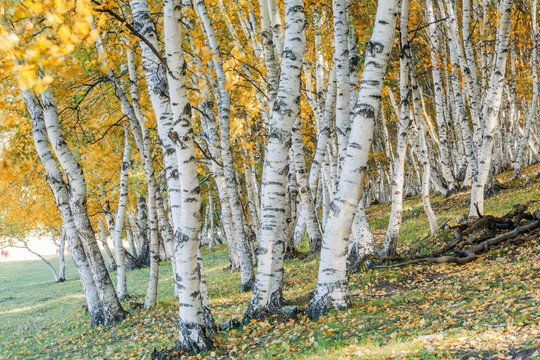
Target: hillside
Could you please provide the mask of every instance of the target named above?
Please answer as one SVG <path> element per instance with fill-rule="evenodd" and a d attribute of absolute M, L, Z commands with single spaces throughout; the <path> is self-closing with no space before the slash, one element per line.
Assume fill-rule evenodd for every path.
<path fill-rule="evenodd" d="M 526 359 L 538 357 L 540 350 L 540 312 L 539 268 L 540 260 L 540 238 L 532 242 L 491 251 L 469 264 L 416 265 L 399 268 L 368 270 L 351 276 L 352 307 L 345 311 L 331 313 L 315 323 L 302 316 L 297 320 L 282 321 L 277 318 L 254 321 L 232 330 L 221 331 L 216 337 L 216 350 L 192 357 L 220 359 L 380 359 L 395 358 L 418 359 L 504 359 Z M 172 274 L 169 262 L 160 264 L 159 306 L 145 313 L 140 307 L 146 290 L 148 269 L 128 272 L 128 288 L 132 298 L 124 303 L 131 315 L 123 322 L 107 327 L 91 328 L 83 307 L 84 299 L 74 266 L 69 262 L 66 283 L 55 284 L 45 266 L 40 261 L 0 263 L 0 359 L 148 359 L 153 349 L 173 346 L 177 338 L 177 308 L 172 292 Z M 225 245 L 219 245 L 212 254 L 203 248 L 203 256 L 213 314 L 220 325 L 232 319 L 241 319 L 250 295 L 236 293 L 240 275 L 225 270 L 228 260 Z M 498 177 L 509 188 L 487 199 L 485 214 L 501 215 L 513 208 L 514 204 L 540 200 L 540 165 L 524 169 L 530 180 L 525 186 L 525 178 L 510 182 L 511 173 Z M 301 297 L 314 290 L 317 278 L 316 259 L 312 257 L 285 260 L 285 299 L 297 299 L 301 306 L 305 306 L 307 297 Z M 419 198 L 405 200 L 404 222 L 398 250 L 404 252 L 430 231 Z M 468 193 L 461 193 L 446 199 L 440 196 L 433 197 L 433 205 L 440 223 L 447 221 L 454 226 L 456 216 L 467 213 Z M 368 216 L 378 241 L 382 240 L 388 219 L 389 204 L 379 204 L 368 208 Z M 539 202 L 531 204 L 532 209 L 540 209 Z M 425 246 L 429 248 L 431 239 L 426 239 Z M 307 243 L 302 249 L 307 253 Z"/>

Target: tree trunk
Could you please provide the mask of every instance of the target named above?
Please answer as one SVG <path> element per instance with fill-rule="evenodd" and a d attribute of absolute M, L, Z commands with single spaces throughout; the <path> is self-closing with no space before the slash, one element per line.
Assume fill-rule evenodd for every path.
<path fill-rule="evenodd" d="M 285 0 L 285 20 L 286 28 L 283 55 L 281 61 L 281 68 L 280 81 L 277 98 L 271 113 L 271 118 L 268 129 L 268 142 L 266 148 L 262 182 L 261 221 L 259 239 L 257 275 L 253 292 L 245 317 L 250 318 L 257 318 L 269 312 L 273 313 L 281 311 L 283 305 L 282 290 L 283 264 L 285 245 L 285 232 L 283 227 L 286 223 L 285 215 L 282 210 L 285 206 L 285 194 L 287 190 L 287 172 L 292 127 L 300 108 L 300 81 L 304 48 L 304 34 L 305 20 L 303 0 Z"/>
<path fill-rule="evenodd" d="M 471 190 L 471 197 L 469 214 L 469 218 L 474 218 L 478 217 L 478 212 L 483 215 L 484 195 L 484 190 L 491 168 L 491 164 L 495 132 L 499 124 L 499 111 L 501 106 L 503 86 L 505 81 L 505 75 L 508 51 L 508 46 L 510 34 L 512 0 L 504 0 L 501 6 L 501 17 L 497 33 L 495 62 L 491 76 L 489 90 L 482 111 L 484 115 L 484 126 L 482 134 L 482 144 L 478 160 L 478 169 L 473 177 L 473 184 Z"/>
<path fill-rule="evenodd" d="M 226 188 L 228 193 L 233 222 L 235 230 L 238 253 L 240 257 L 241 282 L 240 291 L 245 292 L 252 289 L 254 280 L 253 261 L 251 254 L 251 245 L 248 237 L 244 230 L 245 219 L 243 213 L 235 178 L 231 148 L 230 143 L 230 94 L 226 87 L 226 78 L 222 63 L 220 50 L 214 30 L 209 18 L 204 1 L 196 0 L 195 6 L 202 23 L 210 47 L 214 53 L 212 59 L 219 89 L 218 106 L 218 118 L 220 127 L 221 145 L 221 155 Z"/>
<path fill-rule="evenodd" d="M 205 322 L 203 305 L 201 295 L 201 270 L 198 263 L 199 233 L 201 229 L 201 200 L 200 189 L 196 168 L 190 105 L 187 101 L 187 93 L 185 79 L 186 67 L 182 48 L 181 9 L 181 4 L 179 0 L 164 0 L 164 26 L 166 59 L 169 69 L 167 76 L 174 128 L 168 134 L 175 144 L 178 167 L 179 180 L 181 184 L 181 211 L 180 222 L 175 234 L 175 257 L 177 274 L 175 280 L 178 286 L 180 304 L 179 309 L 179 347 L 188 351 L 201 352 L 208 350 L 212 347 L 210 331 Z"/>
<path fill-rule="evenodd" d="M 366 57 L 358 99 L 352 118 L 352 124 L 347 151 L 342 167 L 341 175 L 331 208 L 323 239 L 317 287 L 306 313 L 313 319 L 318 319 L 329 310 L 349 306 L 349 294 L 346 269 L 346 258 L 351 227 L 361 194 L 364 173 L 368 162 L 374 127 L 374 123 L 379 109 L 384 76 L 394 40 L 394 31 L 396 24 L 396 0 L 379 0 L 372 36 L 366 47 Z"/>
<path fill-rule="evenodd" d="M 410 114 L 410 99 L 411 93 L 409 85 L 409 56 L 410 58 L 408 31 L 409 11 L 409 0 L 402 0 L 401 7 L 400 32 L 401 36 L 400 42 L 401 46 L 400 51 L 400 117 L 397 143 L 395 156 L 391 195 L 392 196 L 390 218 L 383 248 L 381 252 L 381 256 L 386 257 L 392 257 L 396 255 L 396 250 L 402 218 L 404 174 L 404 167 L 407 151 L 407 141 L 408 133 L 411 121 Z"/>
<path fill-rule="evenodd" d="M 98 218 L 98 227 L 100 234 L 100 240 L 102 244 L 107 262 L 109 265 L 109 270 L 111 271 L 115 271 L 117 267 L 116 262 L 112 253 L 108 245 L 107 233 L 103 223 L 102 217 L 100 215 Z"/>
<path fill-rule="evenodd" d="M 57 110 L 50 93 L 46 90 L 41 96 L 43 105 L 45 121 L 48 135 L 53 149 L 58 159 L 66 174 L 70 190 L 70 206 L 74 219 L 77 230 L 87 254 L 104 309 L 105 319 L 104 324 L 110 324 L 122 320 L 126 315 L 126 311 L 122 308 L 100 252 L 87 212 L 87 198 L 86 193 L 87 189 L 85 177 L 80 165 L 69 148 L 65 140 L 60 127 Z"/>
<path fill-rule="evenodd" d="M 356 272 L 361 265 L 361 263 L 365 257 L 375 253 L 377 251 L 374 237 L 370 229 L 370 225 L 365 212 L 364 205 L 364 200 L 360 200 L 354 218 L 351 230 L 350 239 L 348 250 L 348 271 L 351 273 Z"/>
<path fill-rule="evenodd" d="M 47 179 L 54 196 L 63 221 L 63 225 L 68 239 L 72 257 L 80 276 L 85 296 L 91 324 L 93 326 L 106 323 L 103 305 L 99 295 L 98 289 L 94 280 L 90 265 L 76 229 L 69 203 L 68 188 L 63 176 L 49 147 L 49 141 L 47 137 L 46 128 L 44 120 L 43 110 L 38 99 L 34 94 L 27 90 L 23 90 L 23 96 L 26 102 L 31 117 L 34 143 L 39 157 L 42 162 L 47 173 Z"/>
<path fill-rule="evenodd" d="M 538 92 L 539 94 L 537 69 L 538 63 L 537 59 L 538 45 L 537 39 L 538 31 L 536 20 L 537 0 L 533 0 L 531 15 L 531 26 L 532 48 L 531 55 L 532 73 L 533 91 L 530 109 L 524 128 L 524 133 L 516 156 L 514 160 L 514 179 L 520 178 L 521 170 L 522 160 L 525 149 L 529 141 L 533 119 L 535 119 L 538 100 Z M 519 127 L 519 122 L 514 125 Z"/>
<path fill-rule="evenodd" d="M 122 237 L 128 199 L 128 175 L 131 164 L 131 145 L 129 141 L 129 133 L 127 127 L 124 130 L 125 141 L 120 176 L 120 192 L 114 228 L 113 240 L 115 248 L 115 252 L 117 265 L 117 289 L 118 297 L 122 299 L 128 296 L 126 281 L 126 269 L 125 250 L 123 246 Z"/>

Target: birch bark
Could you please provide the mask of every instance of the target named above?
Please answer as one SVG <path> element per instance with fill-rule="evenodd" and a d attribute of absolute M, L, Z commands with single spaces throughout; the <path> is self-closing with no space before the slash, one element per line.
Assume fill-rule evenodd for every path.
<path fill-rule="evenodd" d="M 478 213 L 483 214 L 484 196 L 484 191 L 487 179 L 490 173 L 495 131 L 499 124 L 499 111 L 501 106 L 503 86 L 505 81 L 505 76 L 511 25 L 511 16 L 512 0 L 503 0 L 501 7 L 501 17 L 497 32 L 495 63 L 491 74 L 488 93 L 483 106 L 482 112 L 484 120 L 484 126 L 482 134 L 482 145 L 478 160 L 478 170 L 473 178 L 473 185 L 471 189 L 471 198 L 469 214 L 469 218 L 474 218 L 478 217 Z"/>
<path fill-rule="evenodd" d="M 329 310 L 349 306 L 349 296 L 346 268 L 346 260 L 348 244 L 353 219 L 360 199 L 363 179 L 368 160 L 373 134 L 375 120 L 379 110 L 384 76 L 394 40 L 394 32 L 397 16 L 397 0 L 379 0 L 372 36 L 366 47 L 366 56 L 358 100 L 354 109 L 350 137 L 336 193 L 332 202 L 331 209 L 323 238 L 317 287 L 306 313 L 313 319 L 318 319 Z"/>
<path fill-rule="evenodd" d="M 113 240 L 115 248 L 115 252 L 117 263 L 117 293 L 119 298 L 122 299 L 127 296 L 126 271 L 125 250 L 122 241 L 122 235 L 124 226 L 128 196 L 128 175 L 131 164 L 131 145 L 129 141 L 129 132 L 126 126 L 124 130 L 124 150 L 120 175 L 120 192 L 114 228 Z"/>
<path fill-rule="evenodd" d="M 520 178 L 522 161 L 524 152 L 530 137 L 532 121 L 536 115 L 536 112 L 538 100 L 538 92 L 539 94 L 537 69 L 538 65 L 538 40 L 537 42 L 538 30 L 536 21 L 537 17 L 537 0 L 533 0 L 531 15 L 531 35 L 532 41 L 531 58 L 532 72 L 533 92 L 530 109 L 524 128 L 524 133 L 521 140 L 518 151 L 514 160 L 514 179 Z M 515 125 L 519 127 L 519 124 Z"/>
<path fill-rule="evenodd" d="M 248 236 L 244 230 L 245 219 L 242 210 L 240 199 L 237 188 L 235 176 L 230 141 L 230 94 L 226 86 L 226 77 L 223 66 L 221 52 L 216 38 L 214 29 L 207 12 L 205 4 L 203 0 L 197 0 L 195 4 L 198 14 L 203 24 L 207 40 L 213 52 L 212 59 L 219 89 L 218 108 L 218 117 L 221 133 L 220 132 L 221 146 L 221 155 L 223 166 L 223 172 L 234 224 L 237 244 L 237 248 L 240 258 L 241 284 L 240 291 L 245 292 L 252 289 L 254 280 L 253 261 L 251 254 L 251 247 Z"/>
<path fill-rule="evenodd" d="M 253 292 L 245 317 L 250 318 L 257 318 L 266 313 L 281 312 L 283 305 L 282 290 L 283 264 L 285 240 L 284 235 L 285 216 L 284 211 L 287 180 L 288 157 L 291 141 L 291 133 L 294 121 L 299 111 L 300 101 L 300 81 L 304 48 L 304 34 L 305 20 L 303 0 L 285 0 L 285 21 L 286 27 L 284 45 L 281 61 L 280 82 L 276 101 L 271 111 L 271 118 L 268 129 L 268 142 L 266 148 L 263 172 L 261 208 L 261 222 L 259 238 L 258 261 L 257 275 Z"/>
<path fill-rule="evenodd" d="M 380 256 L 387 257 L 391 257 L 395 256 L 400 227 L 402 220 L 404 173 L 404 167 L 407 151 L 407 138 L 411 120 L 410 117 L 410 99 L 411 93 L 409 85 L 409 60 L 410 56 L 408 32 L 409 10 L 409 0 L 402 0 L 401 5 L 400 34 L 401 33 L 400 46 L 400 117 L 398 135 L 394 165 L 394 172 L 392 180 L 391 205 L 391 209 L 389 223 L 382 251 Z"/>
<path fill-rule="evenodd" d="M 180 221 L 175 233 L 174 248 L 177 274 L 174 276 L 178 286 L 179 302 L 179 347 L 189 351 L 200 352 L 209 350 L 212 346 L 210 330 L 205 323 L 203 306 L 201 294 L 201 271 L 198 262 L 199 233 L 201 229 L 201 200 L 200 189 L 196 168 L 190 105 L 187 100 L 187 94 L 185 78 L 186 68 L 182 47 L 181 4 L 180 0 L 164 0 L 163 4 L 164 22 L 164 34 L 166 59 L 169 70 L 167 75 L 174 127 L 168 135 L 175 144 L 179 179 L 181 183 L 181 212 Z"/>
<path fill-rule="evenodd" d="M 123 319 L 127 315 L 119 301 L 99 249 L 87 212 L 86 182 L 82 168 L 69 148 L 61 130 L 56 106 L 53 100 L 52 95 L 47 89 L 41 96 L 47 133 L 51 143 L 53 150 L 65 172 L 70 189 L 70 206 L 77 230 L 87 254 L 103 306 L 105 317 L 104 324 L 110 324 Z"/>

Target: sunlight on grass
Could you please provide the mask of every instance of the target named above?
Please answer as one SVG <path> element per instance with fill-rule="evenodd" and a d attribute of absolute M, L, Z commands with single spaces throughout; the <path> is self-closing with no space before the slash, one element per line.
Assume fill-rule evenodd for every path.
<path fill-rule="evenodd" d="M 540 298 L 538 271 L 540 245 L 538 241 L 517 247 L 496 249 L 463 266 L 451 264 L 410 266 L 394 269 L 380 269 L 350 275 L 352 305 L 348 310 L 333 311 L 318 322 L 312 322 L 301 314 L 298 320 L 281 321 L 275 317 L 250 322 L 232 330 L 220 332 L 216 337 L 216 349 L 197 358 L 234 359 L 424 359 L 459 358 L 469 353 L 480 359 L 486 355 L 505 358 L 518 349 L 539 348 Z M 148 268 L 128 272 L 128 290 L 131 297 L 122 302 L 131 315 L 123 322 L 107 327 L 90 328 L 87 315 L 82 307 L 84 300 L 79 280 L 74 279 L 75 270 L 70 259 L 67 267 L 68 281 L 56 285 L 40 261 L 0 264 L 0 359 L 148 359 L 153 349 L 174 346 L 176 341 L 178 304 L 173 294 L 173 279 L 170 261 L 160 265 L 159 297 L 157 308 L 146 311 L 141 310 L 148 279 Z M 218 324 L 242 318 L 251 294 L 238 292 L 240 274 L 229 272 L 226 245 L 218 245 L 212 253 L 202 248 L 202 252 L 213 315 Z M 317 278 L 318 255 L 285 260 L 284 295 L 287 299 L 296 298 L 314 290 Z M 416 197 L 405 201 L 399 251 L 404 252 L 426 235 L 429 230 L 420 199 Z M 540 199 L 540 178 L 536 178 L 525 188 L 519 181 L 510 183 L 515 187 L 488 198 L 485 212 L 500 215 L 511 209 L 515 203 Z M 446 199 L 437 194 L 432 198 L 440 225 L 447 220 L 454 226 L 456 216 L 467 212 L 467 194 L 461 193 Z M 367 209 L 377 241 L 381 243 L 388 220 L 389 204 L 378 204 Z M 428 249 L 436 245 L 436 239 L 426 238 L 422 246 Z M 534 172 L 540 170 L 538 166 L 525 171 Z M 303 253 L 308 251 L 307 242 L 302 248 Z M 111 278 L 115 281 L 116 275 L 113 271 Z M 299 306 L 307 306 L 307 300 Z"/>

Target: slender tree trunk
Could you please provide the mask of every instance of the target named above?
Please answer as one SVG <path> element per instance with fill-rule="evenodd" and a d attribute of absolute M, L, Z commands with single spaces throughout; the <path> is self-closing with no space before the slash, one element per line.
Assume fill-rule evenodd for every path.
<path fill-rule="evenodd" d="M 482 137 L 482 145 L 478 160 L 478 170 L 473 177 L 473 185 L 471 189 L 471 197 L 469 214 L 469 218 L 474 218 L 478 217 L 478 213 L 483 214 L 484 196 L 484 191 L 487 180 L 490 173 L 495 131 L 499 124 L 499 111 L 501 106 L 503 86 L 505 81 L 505 75 L 511 24 L 511 14 L 512 0 L 504 0 L 501 6 L 501 17 L 497 33 L 495 62 L 491 76 L 489 90 L 482 110 L 484 121 L 484 125 Z"/>
<path fill-rule="evenodd" d="M 337 88 L 336 105 L 336 127 L 338 150 L 338 156 L 337 167 L 339 172 L 340 165 L 345 155 L 350 129 L 350 95 L 349 50 L 348 41 L 349 29 L 347 15 L 347 0 L 333 0 L 334 46 L 334 60 L 336 68 L 336 84 Z"/>
<path fill-rule="evenodd" d="M 283 227 L 286 223 L 285 215 L 282 210 L 285 206 L 285 198 L 289 160 L 292 127 L 300 108 L 300 81 L 304 48 L 304 34 L 305 20 L 303 0 L 285 0 L 285 22 L 286 26 L 283 55 L 282 54 L 280 81 L 277 98 L 271 113 L 271 118 L 268 130 L 268 142 L 266 148 L 262 182 L 261 221 L 258 252 L 259 256 L 257 275 L 253 292 L 245 317 L 250 318 L 256 318 L 268 312 L 273 313 L 281 311 L 283 306 L 282 289 L 284 248 L 286 239 Z"/>
<path fill-rule="evenodd" d="M 178 167 L 178 174 L 181 185 L 181 213 L 180 222 L 175 234 L 175 257 L 177 273 L 175 281 L 177 282 L 179 295 L 179 347 L 190 351 L 201 352 L 212 348 L 210 331 L 203 316 L 204 312 L 201 294 L 201 269 L 198 263 L 199 233 L 201 229 L 201 200 L 200 189 L 196 168 L 190 105 L 187 100 L 187 93 L 185 79 L 186 67 L 182 48 L 181 9 L 181 4 L 179 0 L 164 0 L 164 26 L 166 58 L 169 69 L 167 73 L 174 128 L 168 134 L 175 144 Z"/>
<path fill-rule="evenodd" d="M 533 91 L 530 109 L 524 128 L 524 133 L 516 156 L 514 160 L 514 179 L 520 178 L 521 170 L 522 160 L 525 149 L 529 141 L 533 119 L 535 119 L 538 100 L 538 92 L 539 94 L 537 69 L 538 63 L 537 59 L 538 55 L 538 40 L 537 42 L 538 30 L 536 20 L 537 4 L 537 0 L 533 0 L 531 15 L 531 28 L 532 46 L 531 55 L 532 73 Z M 519 122 L 514 125 L 519 127 Z"/>
<path fill-rule="evenodd" d="M 235 233 L 237 237 L 237 248 L 240 258 L 241 282 L 240 291 L 245 292 L 252 289 L 254 280 L 253 261 L 251 254 L 251 247 L 249 239 L 244 230 L 245 219 L 243 215 L 240 199 L 238 192 L 235 178 L 231 148 L 230 143 L 230 94 L 226 87 L 226 78 L 221 58 L 221 54 L 214 29 L 209 18 L 204 1 L 198 0 L 195 3 L 198 14 L 201 19 L 208 42 L 214 54 L 212 58 L 216 75 L 219 90 L 218 111 L 218 117 L 221 133 L 221 155 L 223 166 L 223 172 L 235 229 Z"/>
<path fill-rule="evenodd" d="M 23 95 L 31 117 L 34 143 L 39 157 L 42 162 L 47 173 L 47 179 L 54 196 L 63 221 L 63 225 L 69 242 L 70 250 L 73 260 L 79 273 L 85 294 L 88 311 L 90 315 L 90 321 L 92 326 L 105 323 L 106 321 L 103 305 L 99 295 L 98 289 L 94 280 L 91 266 L 77 232 L 70 207 L 69 202 L 68 188 L 63 175 L 50 149 L 46 131 L 42 106 L 36 96 L 28 90 L 23 90 Z"/>
<path fill-rule="evenodd" d="M 127 128 L 124 129 L 125 140 L 124 149 L 120 175 L 120 192 L 114 228 L 113 240 L 115 248 L 115 252 L 117 265 L 117 289 L 118 297 L 122 299 L 128 296 L 126 281 L 126 269 L 125 250 L 123 246 L 122 237 L 126 213 L 126 209 L 128 200 L 128 175 L 131 164 L 131 145 L 129 141 L 129 133 Z"/>
<path fill-rule="evenodd" d="M 58 273 L 59 277 L 59 282 L 61 282 L 65 281 L 65 249 L 66 231 L 62 228 L 60 236 L 59 249 L 59 269 Z"/>
<path fill-rule="evenodd" d="M 101 216 L 99 216 L 98 219 L 98 227 L 100 234 L 100 240 L 102 244 L 107 262 L 109 265 L 109 270 L 111 271 L 115 271 L 117 267 L 116 262 L 112 253 L 108 245 L 107 233 Z"/>
<path fill-rule="evenodd" d="M 332 210 L 329 216 L 323 239 L 317 287 L 306 313 L 313 319 L 318 319 L 329 310 L 349 306 L 349 294 L 346 267 L 346 261 L 349 237 L 353 220 L 360 198 L 364 173 L 368 162 L 374 127 L 374 123 L 379 109 L 384 76 L 394 40 L 394 31 L 396 24 L 397 0 L 379 0 L 372 36 L 366 47 L 366 56 L 358 100 L 353 112 L 351 132 L 338 186 L 331 206 Z"/>
<path fill-rule="evenodd" d="M 404 169 L 405 160 L 407 152 L 407 141 L 408 133 L 411 121 L 410 114 L 410 99 L 411 93 L 409 85 L 409 56 L 410 58 L 408 31 L 409 11 L 409 0 L 402 0 L 401 5 L 400 34 L 401 32 L 400 65 L 400 117 L 398 135 L 398 139 L 396 149 L 392 182 L 392 195 L 391 209 L 389 223 L 381 255 L 384 257 L 393 257 L 396 253 L 397 242 L 402 219 L 403 203 Z"/>
<path fill-rule="evenodd" d="M 318 220 L 312 193 L 309 186 L 305 162 L 303 144 L 300 131 L 300 118 L 298 117 L 292 129 L 292 149 L 293 159 L 295 166 L 296 178 L 298 185 L 302 206 L 300 214 L 303 214 L 304 222 L 306 225 L 310 241 L 310 252 L 313 253 L 319 252 L 322 240 L 322 232 Z M 294 238 L 295 248 L 298 248 L 301 244 L 302 238 L 297 238 L 296 229 L 295 231 Z M 301 222 L 299 216 L 297 223 Z"/>
<path fill-rule="evenodd" d="M 441 73 L 441 65 L 439 60 L 440 56 L 439 52 L 440 48 L 440 34 L 438 24 L 437 26 L 433 7 L 432 0 L 425 0 L 425 7 L 426 19 L 428 23 L 428 30 L 430 41 L 430 50 L 431 68 L 433 83 L 435 105 L 436 119 L 438 129 L 439 141 L 440 165 L 443 176 L 447 183 L 447 188 L 450 193 L 455 190 L 457 185 L 450 170 L 450 156 L 446 124 L 444 114 L 443 85 Z"/>
<path fill-rule="evenodd" d="M 413 105 L 414 113 L 413 120 L 411 123 L 411 128 L 416 145 L 417 143 L 416 152 L 418 157 L 422 165 L 423 170 L 421 182 L 421 187 L 423 207 L 429 221 L 430 229 L 432 235 L 436 233 L 438 229 L 438 226 L 435 213 L 432 208 L 429 195 L 431 172 L 431 165 L 429 161 L 428 151 L 425 136 L 425 130 L 424 123 L 421 118 L 420 92 L 418 86 L 415 74 L 411 71 L 411 84 L 413 92 Z"/>
<path fill-rule="evenodd" d="M 74 219 L 76 227 L 91 264 L 91 267 L 104 309 L 105 319 L 104 323 L 109 324 L 123 319 L 126 315 L 126 311 L 122 308 L 100 252 L 87 212 L 86 181 L 82 169 L 69 148 L 65 140 L 60 127 L 57 110 L 50 93 L 46 90 L 41 96 L 42 100 L 47 133 L 51 142 L 53 150 L 65 172 L 67 177 L 70 190 L 70 206 Z"/>
<path fill-rule="evenodd" d="M 137 232 L 139 244 L 139 254 L 138 261 L 146 265 L 149 265 L 149 259 L 150 253 L 148 237 L 147 229 L 148 225 L 148 220 L 146 210 L 146 201 L 143 195 L 139 195 L 137 207 Z"/>

